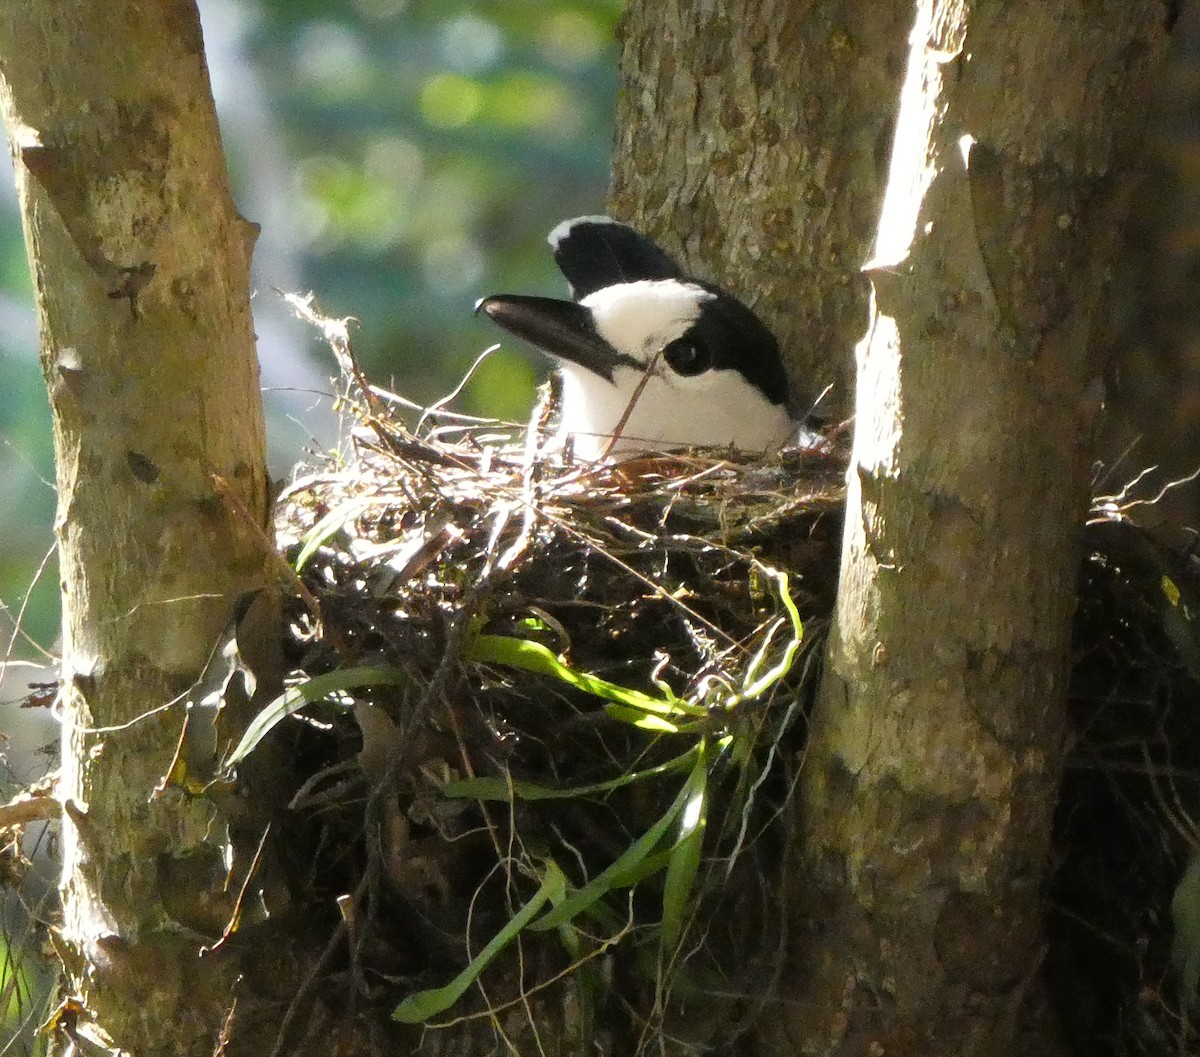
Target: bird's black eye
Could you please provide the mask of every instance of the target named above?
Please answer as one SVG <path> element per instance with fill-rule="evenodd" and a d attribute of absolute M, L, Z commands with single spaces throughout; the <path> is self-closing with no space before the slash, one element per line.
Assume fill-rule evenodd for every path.
<path fill-rule="evenodd" d="M 712 356 L 707 347 L 691 338 L 680 338 L 666 345 L 662 354 L 664 360 L 673 371 L 682 376 L 695 376 L 709 369 L 713 362 Z"/>

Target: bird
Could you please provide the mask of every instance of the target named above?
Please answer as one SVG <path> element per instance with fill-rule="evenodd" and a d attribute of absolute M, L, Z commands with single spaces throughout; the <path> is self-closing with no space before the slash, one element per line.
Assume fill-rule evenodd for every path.
<path fill-rule="evenodd" d="M 778 449 L 794 439 L 801 428 L 787 407 L 788 381 L 775 336 L 745 304 L 718 286 L 689 276 L 652 240 L 628 225 L 605 216 L 581 216 L 561 222 L 547 236 L 557 265 L 569 284 L 571 300 L 529 295 L 499 294 L 481 298 L 474 307 L 508 332 L 534 346 L 552 359 L 561 377 L 557 438 L 581 459 L 596 460 L 611 454 L 631 455 L 694 446 L 730 447 L 754 454 Z"/>

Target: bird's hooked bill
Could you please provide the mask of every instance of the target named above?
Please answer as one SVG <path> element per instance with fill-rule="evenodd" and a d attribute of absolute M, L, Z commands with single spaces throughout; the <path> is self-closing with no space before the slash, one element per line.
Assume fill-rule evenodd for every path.
<path fill-rule="evenodd" d="M 523 295 L 492 295 L 476 303 L 475 312 L 482 312 L 506 330 L 533 345 L 551 357 L 572 362 L 611 382 L 615 367 L 630 358 L 623 356 L 597 333 L 592 311 L 578 303 L 551 298 Z"/>

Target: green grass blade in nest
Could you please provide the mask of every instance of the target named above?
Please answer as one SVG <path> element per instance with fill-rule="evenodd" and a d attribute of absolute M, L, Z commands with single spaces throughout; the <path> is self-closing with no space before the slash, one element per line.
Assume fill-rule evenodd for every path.
<path fill-rule="evenodd" d="M 304 706 L 363 687 L 400 685 L 407 679 L 403 672 L 391 666 L 365 666 L 337 670 L 313 677 L 300 684 L 289 687 L 260 711 L 249 725 L 238 745 L 225 762 L 225 768 L 231 767 L 247 757 L 276 725 Z"/>
<path fill-rule="evenodd" d="M 533 896 L 488 943 L 478 955 L 449 983 L 442 987 L 418 992 L 405 998 L 392 1013 L 393 1019 L 408 1024 L 420 1023 L 447 1009 L 457 1001 L 478 978 L 487 967 L 530 922 L 547 902 L 559 903 L 565 891 L 566 879 L 560 868 L 552 861 L 548 861 L 540 887 Z"/>
<path fill-rule="evenodd" d="M 500 664 L 538 674 L 551 676 L 581 691 L 636 711 L 661 717 L 706 716 L 705 710 L 672 695 L 658 698 L 573 669 L 542 644 L 528 640 L 504 636 L 482 634 L 472 637 L 463 652 L 466 659 L 478 662 Z"/>
<path fill-rule="evenodd" d="M 792 636 L 778 664 L 760 677 L 756 677 L 757 671 L 765 661 L 767 650 L 779 625 L 773 625 L 747 670 L 743 683 L 743 689 L 723 703 L 724 707 L 731 708 L 760 696 L 790 672 L 803 640 L 803 623 L 790 592 L 788 575 L 784 572 L 756 562 L 756 566 L 775 583 L 778 597 L 786 612 L 792 626 Z"/>
<path fill-rule="evenodd" d="M 447 783 L 441 790 L 443 796 L 453 799 L 473 799 L 483 801 L 499 801 L 510 803 L 515 800 L 534 801 L 560 799 L 576 799 L 608 793 L 635 782 L 678 771 L 688 766 L 702 747 L 698 744 L 682 754 L 657 766 L 623 774 L 609 780 L 584 786 L 554 788 L 527 781 L 510 779 L 505 777 L 483 777 L 457 780 Z"/>
<path fill-rule="evenodd" d="M 310 558 L 336 533 L 344 526 L 358 517 L 373 505 L 380 501 L 377 496 L 355 496 L 328 512 L 304 535 L 301 548 L 295 560 L 295 568 L 297 572 L 301 571 Z"/>
<path fill-rule="evenodd" d="M 583 912 L 611 891 L 628 886 L 655 870 L 642 870 L 646 860 L 651 857 L 691 799 L 695 786 L 690 777 L 665 813 L 615 860 L 597 876 L 572 894 L 562 903 L 529 926 L 532 931 L 540 931 L 556 927 Z M 658 865 L 659 869 L 668 862 L 665 857 Z"/>
<path fill-rule="evenodd" d="M 613 703 L 605 705 L 605 713 L 610 717 L 647 731 L 657 734 L 676 734 L 692 730 L 694 725 L 685 728 L 655 715 L 643 712 L 635 708 L 631 708 Z"/>
<path fill-rule="evenodd" d="M 699 867 L 708 815 L 708 781 L 710 762 L 710 749 L 702 742 L 698 757 L 684 790 L 685 801 L 680 820 L 679 838 L 671 853 L 664 884 L 662 928 L 662 950 L 667 957 L 677 946 L 683 933 Z"/>

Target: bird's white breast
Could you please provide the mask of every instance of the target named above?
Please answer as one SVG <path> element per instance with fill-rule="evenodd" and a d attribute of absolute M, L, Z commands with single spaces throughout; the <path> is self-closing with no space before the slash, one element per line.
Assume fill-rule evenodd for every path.
<path fill-rule="evenodd" d="M 617 452 L 652 451 L 696 445 L 731 446 L 750 453 L 777 449 L 793 440 L 798 428 L 784 407 L 770 402 L 737 371 L 721 370 L 685 380 L 658 372 L 651 376 L 638 395 L 612 451 Z M 577 455 L 588 460 L 601 457 L 634 396 L 644 372 L 628 367 L 617 368 L 612 384 L 575 364 L 564 364 L 561 369 L 563 384 L 559 434 L 565 439 L 570 434 Z"/>

